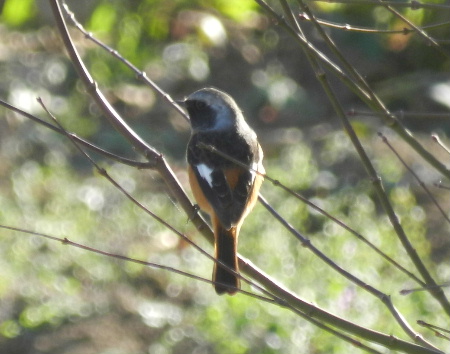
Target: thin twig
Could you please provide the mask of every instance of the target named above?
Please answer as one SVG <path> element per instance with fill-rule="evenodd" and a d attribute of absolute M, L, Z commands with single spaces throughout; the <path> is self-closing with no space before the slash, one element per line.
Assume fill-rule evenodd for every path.
<path fill-rule="evenodd" d="M 28 230 L 21 228 L 13 227 L 4 225 L 0 225 L 0 228 L 36 236 L 59 242 L 65 245 L 69 245 L 78 248 L 94 253 L 113 258 L 142 265 L 148 267 L 167 271 L 206 283 L 213 284 L 213 281 L 191 273 L 180 270 L 176 268 L 155 263 L 141 260 L 118 254 L 105 251 L 75 242 L 66 237 L 62 238 L 38 232 Z M 240 293 L 272 304 L 276 303 L 274 300 L 248 291 L 241 290 Z"/>
<path fill-rule="evenodd" d="M 390 6 L 402 8 L 421 9 L 449 10 L 450 10 L 450 5 L 431 3 L 421 2 L 417 0 L 407 1 L 403 2 L 393 1 L 387 1 L 387 0 L 382 2 Z M 334 3 L 355 5 L 360 6 L 368 5 L 369 6 L 381 6 L 378 0 L 311 0 L 309 1 L 319 2 Z"/>
<path fill-rule="evenodd" d="M 154 164 L 150 162 L 146 162 L 138 161 L 122 157 L 107 151 L 91 143 L 84 139 L 79 137 L 75 133 L 70 133 L 71 136 L 76 142 L 100 155 L 107 157 L 107 158 L 129 166 L 135 167 L 139 169 L 154 169 Z M 0 99 L 0 105 L 18 114 L 39 124 L 60 134 L 65 135 L 64 131 L 57 127 L 41 119 L 36 116 L 22 110 Z"/>
<path fill-rule="evenodd" d="M 429 289 L 429 287 L 421 287 L 423 288 L 405 289 L 401 290 L 400 293 L 402 295 L 408 295 L 414 292 L 423 291 L 428 291 Z M 439 284 L 434 287 L 448 287 L 450 286 L 450 282 L 444 282 L 446 283 Z"/>
<path fill-rule="evenodd" d="M 334 29 L 346 31 L 363 33 L 368 34 L 402 34 L 406 35 L 410 33 L 415 32 L 415 29 L 405 27 L 399 30 L 385 29 L 379 29 L 375 28 L 358 26 L 349 24 L 343 24 L 326 20 L 320 19 L 315 20 L 322 26 Z M 444 22 L 442 23 L 432 24 L 420 27 L 424 30 L 431 30 L 450 26 L 450 22 Z M 307 13 L 299 13 L 299 19 L 303 21 L 311 21 L 311 19 Z"/>
<path fill-rule="evenodd" d="M 435 119 L 450 120 L 450 113 L 446 112 L 445 113 L 427 112 L 409 112 L 402 110 L 392 111 L 391 114 L 401 121 L 407 118 L 416 118 L 431 119 L 429 118 Z M 347 112 L 349 116 L 375 117 L 381 117 L 381 114 L 378 112 L 359 110 L 352 109 Z"/>
<path fill-rule="evenodd" d="M 146 75 L 146 73 L 138 68 L 128 60 L 121 55 L 117 50 L 110 47 L 98 39 L 94 37 L 91 33 L 85 30 L 81 23 L 77 21 L 75 15 L 69 8 L 67 4 L 63 4 L 64 9 L 76 28 L 89 40 L 95 43 L 95 44 L 109 53 L 124 64 L 133 71 L 136 75 L 136 77 L 142 81 L 150 87 L 162 98 L 167 102 L 174 108 L 189 122 L 189 117 L 177 103 L 173 100 L 171 96 L 164 91 L 154 82 Z"/>
<path fill-rule="evenodd" d="M 419 176 L 415 173 L 413 169 L 409 167 L 407 163 L 404 161 L 400 155 L 394 148 L 390 143 L 386 136 L 385 136 L 380 132 L 379 131 L 378 135 L 394 154 L 402 164 L 416 180 L 428 196 L 438 209 L 439 210 L 441 214 L 447 222 L 448 223 L 450 223 L 450 219 L 447 215 L 447 214 L 440 205 L 434 197 L 431 192 L 428 188 L 423 181 L 420 180 Z"/>
<path fill-rule="evenodd" d="M 446 153 L 450 155 L 450 148 L 447 147 L 442 141 L 437 134 L 432 134 L 431 139 L 432 137 L 433 141 L 437 143 Z"/>
<path fill-rule="evenodd" d="M 448 333 L 450 334 L 450 330 L 437 326 L 433 325 L 421 320 L 418 320 L 417 323 L 419 325 L 426 328 L 434 331 L 436 336 L 440 338 L 447 339 L 445 340 L 450 341 L 450 337 L 448 336 L 443 335 L 441 332 Z"/>

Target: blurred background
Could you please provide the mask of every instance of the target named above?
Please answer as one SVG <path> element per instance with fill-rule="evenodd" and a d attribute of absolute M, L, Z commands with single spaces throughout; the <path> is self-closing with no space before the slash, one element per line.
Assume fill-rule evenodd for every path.
<path fill-rule="evenodd" d="M 148 77 L 176 100 L 204 86 L 216 86 L 233 96 L 256 131 L 265 152 L 266 172 L 351 226 L 412 271 L 412 267 L 376 197 L 372 185 L 304 53 L 281 27 L 253 1 L 67 0 L 67 4 L 84 27 L 146 73 Z M 361 351 L 317 328 L 287 310 L 242 295 L 218 297 L 210 285 L 178 275 L 106 257 L 19 232 L 0 230 L 0 352 L 9 354 L 172 353 L 356 353 Z M 0 223 L 61 237 L 109 252 L 166 265 L 207 278 L 211 276 L 213 263 L 133 205 L 98 173 L 65 137 L 0 107 Z M 441 51 L 416 34 L 372 32 L 342 29 L 347 24 L 358 28 L 403 31 L 405 24 L 385 8 L 368 3 L 307 1 L 316 17 L 339 26 L 325 28 L 348 61 L 362 74 L 385 104 L 433 155 L 446 164 L 450 157 L 429 138 L 434 132 L 446 143 L 450 127 L 450 77 L 449 72 L 450 2 L 433 0 L 435 7 L 414 9 L 404 6 L 396 8 L 417 26 L 422 27 L 441 44 Z M 0 98 L 30 113 L 49 120 L 35 97 L 40 97 L 65 128 L 107 150 L 131 158 L 139 158 L 124 139 L 112 129 L 85 90 L 65 52 L 48 1 L 7 0 L 0 3 Z M 381 130 L 405 161 L 429 187 L 446 213 L 450 202 L 448 192 L 432 186 L 442 178 L 339 81 L 331 75 L 327 76 L 344 108 L 351 113 L 352 123 L 380 176 L 409 238 L 439 283 L 450 278 L 450 253 L 449 224 L 416 181 L 376 134 Z M 407 339 L 380 301 L 347 281 L 324 264 L 268 216 L 259 204 L 242 227 L 239 252 L 302 298 L 355 323 Z M 275 209 L 335 262 L 388 295 L 412 324 L 419 318 L 445 327 L 440 306 L 425 292 L 400 297 L 399 291 L 416 285 L 342 228 L 266 181 L 261 191 Z M 172 107 L 141 83 L 125 65 L 87 39 L 71 25 L 73 39 L 85 63 L 106 96 L 138 134 L 164 155 L 189 194 L 186 172 L 185 149 L 190 133 L 188 123 Z M 213 249 L 196 231 L 155 172 L 131 168 L 91 154 L 123 186 L 149 208 L 211 253 Z M 306 36 L 320 49 L 331 55 L 309 22 L 301 21 Z M 278 2 L 270 3 L 281 14 Z M 434 339 L 436 345 L 446 348 L 439 339 Z M 293 2 L 294 12 L 300 13 L 297 3 Z"/>

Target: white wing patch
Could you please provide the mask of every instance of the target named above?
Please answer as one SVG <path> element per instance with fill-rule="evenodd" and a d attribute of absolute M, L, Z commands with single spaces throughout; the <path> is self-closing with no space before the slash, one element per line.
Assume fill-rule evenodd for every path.
<path fill-rule="evenodd" d="M 259 163 L 257 162 L 253 162 L 251 166 L 250 173 L 252 177 L 251 183 L 253 184 L 255 180 L 256 174 L 257 174 L 256 171 L 260 172 L 259 171 Z"/>
<path fill-rule="evenodd" d="M 251 173 L 252 177 L 252 183 L 253 183 L 257 174 L 256 172 L 258 172 L 264 174 L 265 172 L 265 170 L 262 164 L 263 155 L 260 145 L 259 148 L 259 153 L 260 157 L 259 161 L 255 161 L 253 162 L 251 167 L 252 167 Z"/>
<path fill-rule="evenodd" d="M 207 164 L 201 163 L 203 164 L 198 164 L 196 167 L 198 171 L 198 172 L 203 179 L 206 180 L 209 186 L 212 187 L 212 175 L 213 169 L 206 165 Z"/>

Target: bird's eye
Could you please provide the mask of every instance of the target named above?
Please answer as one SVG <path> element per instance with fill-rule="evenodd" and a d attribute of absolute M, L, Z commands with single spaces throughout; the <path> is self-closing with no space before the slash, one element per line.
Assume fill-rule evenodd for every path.
<path fill-rule="evenodd" d="M 206 103 L 203 101 L 196 101 L 195 104 L 196 109 L 201 110 L 205 109 L 206 107 Z"/>

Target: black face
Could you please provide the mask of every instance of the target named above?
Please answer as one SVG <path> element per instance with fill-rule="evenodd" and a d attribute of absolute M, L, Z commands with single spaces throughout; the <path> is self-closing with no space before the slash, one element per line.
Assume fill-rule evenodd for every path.
<path fill-rule="evenodd" d="M 193 129 L 209 129 L 214 127 L 216 119 L 216 112 L 211 106 L 207 105 L 204 101 L 198 100 L 187 100 L 185 103 L 187 109 L 191 120 L 191 124 Z"/>

